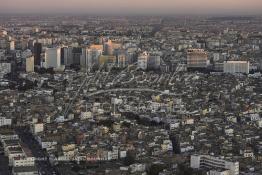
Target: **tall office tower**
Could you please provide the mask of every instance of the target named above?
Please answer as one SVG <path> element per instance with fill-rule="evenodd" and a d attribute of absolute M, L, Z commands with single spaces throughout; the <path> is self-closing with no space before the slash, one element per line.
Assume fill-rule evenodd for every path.
<path fill-rule="evenodd" d="M 206 52 L 202 49 L 189 49 L 187 52 L 187 67 L 190 68 L 206 68 L 208 64 L 208 56 Z"/>
<path fill-rule="evenodd" d="M 249 72 L 249 61 L 225 61 L 224 64 L 223 69 L 225 73 L 244 73 L 248 74 Z"/>
<path fill-rule="evenodd" d="M 145 70 L 147 69 L 148 60 L 149 58 L 149 54 L 146 52 L 144 52 L 138 56 L 138 68 Z"/>
<path fill-rule="evenodd" d="M 82 48 L 78 47 L 73 47 L 72 52 L 72 64 L 76 65 L 80 65 L 80 60 L 82 53 Z"/>
<path fill-rule="evenodd" d="M 113 55 L 113 50 L 114 52 L 113 45 L 113 44 L 111 40 L 108 40 L 108 41 L 104 43 L 104 55 Z"/>
<path fill-rule="evenodd" d="M 42 65 L 41 64 L 41 58 L 42 48 L 42 44 L 40 43 L 34 43 L 34 48 L 33 52 L 34 58 L 34 64 L 38 66 Z"/>
<path fill-rule="evenodd" d="M 36 42 L 36 40 L 32 39 L 31 38 L 28 42 L 28 47 L 32 52 L 33 54 L 34 50 L 34 45 Z"/>
<path fill-rule="evenodd" d="M 47 48 L 45 52 L 45 68 L 61 68 L 61 48 L 57 47 L 59 48 Z"/>
<path fill-rule="evenodd" d="M 27 58 L 26 59 L 26 72 L 34 72 L 34 57 L 32 56 Z"/>
<path fill-rule="evenodd" d="M 68 64 L 68 60 L 69 62 L 68 57 L 68 47 L 62 47 L 61 50 L 61 65 L 64 65 L 67 66 L 71 64 Z"/>
<path fill-rule="evenodd" d="M 64 49 L 64 54 L 66 55 L 64 59 L 65 65 L 67 66 L 71 66 L 69 65 L 73 64 L 73 47 L 69 46 L 71 47 L 63 47 Z"/>
<path fill-rule="evenodd" d="M 129 64 L 133 64 L 133 63 L 137 62 L 138 55 L 137 50 L 139 50 L 135 47 L 131 47 L 127 49 L 126 52 L 127 59 Z"/>
<path fill-rule="evenodd" d="M 15 49 L 15 41 L 11 40 L 13 41 L 10 41 L 10 48 L 9 46 L 10 51 L 14 51 Z"/>
<path fill-rule="evenodd" d="M 121 53 L 117 55 L 117 61 L 118 67 L 123 68 L 127 66 L 128 65 L 128 61 L 125 54 L 123 53 Z"/>
<path fill-rule="evenodd" d="M 81 62 L 81 67 L 83 68 L 87 68 L 87 69 L 91 68 L 93 64 L 98 64 L 99 56 L 102 55 L 103 50 L 100 48 L 96 48 L 93 47 L 89 48 L 83 48 L 82 51 L 81 60 L 80 64 Z"/>
<path fill-rule="evenodd" d="M 160 54 L 156 53 L 150 53 L 148 60 L 148 68 L 151 69 L 159 69 L 160 67 L 160 60 L 161 62 Z"/>

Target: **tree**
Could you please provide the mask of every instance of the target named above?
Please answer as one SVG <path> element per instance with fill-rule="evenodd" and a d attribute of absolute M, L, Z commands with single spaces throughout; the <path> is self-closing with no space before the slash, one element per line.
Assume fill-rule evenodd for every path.
<path fill-rule="evenodd" d="M 164 164 L 152 164 L 148 170 L 148 172 L 147 170 L 148 175 L 157 175 L 166 168 Z"/>

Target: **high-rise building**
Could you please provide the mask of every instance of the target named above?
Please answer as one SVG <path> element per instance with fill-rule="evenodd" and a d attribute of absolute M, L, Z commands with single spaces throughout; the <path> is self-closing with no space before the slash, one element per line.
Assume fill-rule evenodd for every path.
<path fill-rule="evenodd" d="M 82 51 L 81 59 L 80 63 L 82 68 L 87 68 L 87 69 L 91 68 L 93 64 L 98 64 L 99 59 L 99 56 L 103 55 L 102 54 L 103 50 L 100 48 L 90 47 L 92 48 L 83 48 Z"/>
<path fill-rule="evenodd" d="M 249 72 L 249 61 L 224 61 L 224 64 L 223 69 L 225 73 L 244 73 L 248 74 Z"/>
<path fill-rule="evenodd" d="M 82 53 L 82 48 L 80 47 L 73 47 L 72 50 L 72 64 L 76 65 L 80 65 L 80 61 Z"/>
<path fill-rule="evenodd" d="M 118 67 L 123 68 L 127 66 L 128 65 L 128 61 L 125 54 L 121 53 L 122 54 L 118 54 L 117 57 L 117 61 Z"/>
<path fill-rule="evenodd" d="M 147 69 L 148 62 L 149 56 L 150 55 L 146 52 L 144 52 L 138 56 L 138 61 L 137 65 L 138 63 L 138 68 L 145 70 Z"/>
<path fill-rule="evenodd" d="M 112 66 L 116 64 L 116 56 L 112 56 L 111 54 L 111 56 L 107 55 L 100 55 L 99 58 L 99 65 L 103 65 L 103 64 L 107 65 Z"/>
<path fill-rule="evenodd" d="M 129 64 L 131 64 L 137 62 L 138 55 L 137 52 L 137 48 L 133 47 L 129 48 L 126 50 L 126 56 Z"/>
<path fill-rule="evenodd" d="M 13 41 L 10 41 L 10 49 L 9 47 L 10 51 L 14 51 L 15 49 L 15 41 L 11 40 Z"/>
<path fill-rule="evenodd" d="M 151 69 L 159 69 L 160 67 L 160 63 L 161 59 L 159 54 L 157 53 L 150 53 L 148 60 L 148 68 Z"/>
<path fill-rule="evenodd" d="M 73 58 L 73 54 L 72 50 L 73 52 L 73 47 L 62 46 L 64 47 L 61 48 L 61 64 L 67 66 L 71 66 L 69 65 L 73 64 L 73 60 L 72 56 Z"/>
<path fill-rule="evenodd" d="M 27 58 L 26 59 L 26 72 L 34 72 L 34 57 L 32 56 Z"/>
<path fill-rule="evenodd" d="M 67 64 L 68 60 L 68 48 L 66 47 L 62 47 L 61 50 L 61 65 L 69 65 Z"/>
<path fill-rule="evenodd" d="M 57 47 L 59 48 L 47 48 L 45 52 L 45 68 L 60 68 L 61 66 L 61 48 Z"/>
<path fill-rule="evenodd" d="M 104 43 L 104 55 L 113 55 L 114 49 L 113 48 L 113 44 L 111 40 L 108 40 L 108 41 Z"/>
<path fill-rule="evenodd" d="M 206 52 L 202 49 L 188 49 L 187 54 L 187 67 L 190 68 L 206 68 L 208 64 L 208 56 Z"/>
<path fill-rule="evenodd" d="M 41 58 L 42 48 L 42 44 L 40 43 L 34 43 L 34 49 L 33 53 L 34 57 L 34 64 L 38 66 L 42 65 L 41 64 Z"/>

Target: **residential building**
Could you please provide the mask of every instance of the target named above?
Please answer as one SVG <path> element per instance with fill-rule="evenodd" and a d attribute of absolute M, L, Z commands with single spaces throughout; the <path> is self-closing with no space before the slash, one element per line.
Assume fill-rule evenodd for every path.
<path fill-rule="evenodd" d="M 208 57 L 207 52 L 206 52 L 202 49 L 188 49 L 187 52 L 187 67 L 190 68 L 206 68 L 208 64 Z"/>
<path fill-rule="evenodd" d="M 223 69 L 225 73 L 244 73 L 248 74 L 249 72 L 249 65 L 250 67 L 249 61 L 225 61 L 224 63 L 224 67 Z"/>
<path fill-rule="evenodd" d="M 207 168 L 218 169 L 223 168 L 221 169 L 226 169 L 230 171 L 230 174 L 228 175 L 238 175 L 239 173 L 239 162 L 235 162 L 226 160 L 222 158 L 217 157 L 208 155 L 191 155 L 191 157 L 190 164 L 191 168 L 195 168 L 197 169 L 207 167 Z"/>

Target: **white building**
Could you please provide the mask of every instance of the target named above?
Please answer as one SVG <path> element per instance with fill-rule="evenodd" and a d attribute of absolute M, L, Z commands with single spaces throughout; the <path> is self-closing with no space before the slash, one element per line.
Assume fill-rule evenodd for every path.
<path fill-rule="evenodd" d="M 59 48 L 47 48 L 45 52 L 45 68 L 60 68 L 61 66 L 61 48 L 57 47 Z"/>
<path fill-rule="evenodd" d="M 34 72 L 34 57 L 32 56 L 27 58 L 26 59 L 26 72 Z"/>
<path fill-rule="evenodd" d="M 10 51 L 14 51 L 15 49 L 15 41 L 11 40 L 13 41 L 10 41 Z"/>
<path fill-rule="evenodd" d="M 249 61 L 225 61 L 224 64 L 223 69 L 225 73 L 244 73 L 248 74 L 249 72 L 249 65 L 250 67 Z"/>
<path fill-rule="evenodd" d="M 39 174 L 37 168 L 34 166 L 25 166 L 21 167 L 13 167 L 12 171 L 12 175 L 37 175 Z"/>
<path fill-rule="evenodd" d="M 15 157 L 13 158 L 11 166 L 15 167 L 28 166 L 34 166 L 35 164 L 35 158 L 33 157 L 21 156 L 17 156 L 19 157 Z"/>
<path fill-rule="evenodd" d="M 225 169 L 230 171 L 229 175 L 238 175 L 239 173 L 239 162 L 236 162 L 228 161 L 224 159 L 218 157 L 207 155 L 191 155 L 191 157 L 190 164 L 191 168 L 195 168 L 197 169 L 205 167 L 209 168 L 218 169 Z"/>
<path fill-rule="evenodd" d="M 42 123 L 35 123 L 34 125 L 33 123 L 32 129 L 32 133 L 36 134 L 40 132 L 43 132 L 44 128 L 44 124 Z"/>
<path fill-rule="evenodd" d="M 6 117 L 0 117 L 0 126 L 7 126 L 12 124 L 12 119 L 4 118 Z"/>
<path fill-rule="evenodd" d="M 108 151 L 108 155 L 106 156 L 108 156 L 108 160 L 116 160 L 120 157 L 118 157 L 119 155 L 119 151 L 117 147 L 113 147 L 112 151 Z"/>
<path fill-rule="evenodd" d="M 148 60 L 149 58 L 149 54 L 147 52 L 143 52 L 143 53 L 139 55 L 138 60 L 138 68 L 145 70 L 147 69 Z"/>

